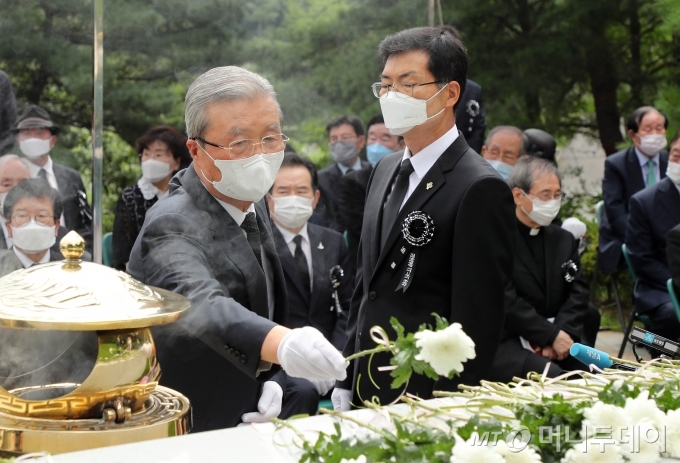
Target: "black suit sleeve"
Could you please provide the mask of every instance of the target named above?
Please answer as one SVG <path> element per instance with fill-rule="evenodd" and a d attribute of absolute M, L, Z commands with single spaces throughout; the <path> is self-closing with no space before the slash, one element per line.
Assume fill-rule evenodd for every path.
<path fill-rule="evenodd" d="M 452 258 L 451 306 L 453 311 L 449 321 L 461 323 L 463 329 L 476 345 L 476 358 L 467 362 L 459 378 L 452 380 L 441 378 L 435 385 L 434 390 L 455 390 L 456 384 L 476 384 L 482 379 L 487 378 L 498 347 L 504 322 L 504 291 L 511 280 L 514 261 L 515 231 L 515 207 L 512 195 L 506 183 L 499 177 L 487 176 L 475 181 L 464 194 L 455 222 Z"/>
<path fill-rule="evenodd" d="M 352 274 L 348 272 L 349 266 L 349 259 L 348 252 L 341 239 L 339 245 L 339 256 L 338 265 L 344 269 L 345 275 L 338 289 L 338 295 L 343 312 L 339 314 L 336 311 L 336 321 L 331 334 L 330 342 L 337 348 L 342 351 L 346 342 L 347 321 L 354 284 L 354 279 Z M 334 299 L 331 304 L 335 304 Z"/>
<path fill-rule="evenodd" d="M 669 269 L 661 262 L 657 259 L 655 249 L 653 231 L 651 228 L 651 222 L 652 218 L 648 216 L 648 209 L 642 202 L 639 195 L 634 195 L 630 200 L 629 206 L 630 212 L 628 219 L 628 225 L 626 233 L 626 245 L 632 264 L 637 276 L 653 287 L 665 291 L 666 289 L 666 282 L 670 277 Z"/>
<path fill-rule="evenodd" d="M 478 153 L 481 153 L 481 149 L 484 143 L 484 138 L 486 126 L 486 122 L 481 86 L 477 95 L 477 101 L 479 104 L 479 114 L 473 118 L 472 130 L 466 140 L 469 146 Z"/>
<path fill-rule="evenodd" d="M 548 321 L 544 316 L 540 315 L 530 303 L 517 295 L 515 285 L 510 283 L 506 289 L 506 305 L 507 309 L 505 323 L 507 331 L 522 337 L 539 346 L 543 347 L 551 345 L 559 332 L 559 328 L 555 324 Z"/>
<path fill-rule="evenodd" d="M 234 365 L 246 374 L 260 381 L 272 379 L 281 369 L 275 365 L 269 370 L 257 375 L 261 350 L 265 337 L 276 324 L 245 308 L 224 292 L 223 288 L 213 276 L 205 251 L 212 237 L 200 223 L 193 223 L 185 216 L 178 214 L 165 214 L 146 224 L 141 244 L 142 261 L 144 281 L 148 285 L 161 287 L 187 297 L 193 304 L 187 316 L 170 326 L 184 329 L 218 352 L 228 345 L 246 355 L 246 362 L 237 361 L 235 357 L 225 355 Z"/>
<path fill-rule="evenodd" d="M 680 225 L 673 228 L 669 233 L 667 240 L 667 257 L 670 273 L 677 291 L 680 287 Z"/>
<path fill-rule="evenodd" d="M 622 177 L 621 173 L 612 160 L 606 159 L 605 166 L 604 177 L 602 183 L 603 197 L 605 204 L 605 212 L 611 228 L 618 239 L 624 242 L 625 240 L 628 215 L 626 206 L 626 202 L 624 186 L 625 179 Z"/>
<path fill-rule="evenodd" d="M 569 283 L 570 287 L 569 296 L 560 308 L 555 318 L 555 324 L 561 329 L 570 335 L 574 341 L 580 342 L 583 334 L 583 321 L 589 306 L 589 287 L 583 275 L 582 268 L 578 251 L 578 241 L 572 240 L 572 254 L 570 259 L 576 264 L 578 271 L 573 282 Z"/>
<path fill-rule="evenodd" d="M 340 214 L 343 226 L 345 227 L 349 235 L 356 237 L 360 237 L 364 214 L 364 210 L 366 198 L 366 188 L 361 185 L 356 178 L 356 174 L 349 173 L 340 179 L 340 189 L 339 198 Z"/>
<path fill-rule="evenodd" d="M 112 232 L 113 234 L 112 238 L 114 267 L 120 270 L 125 270 L 125 266 L 129 260 L 134 241 L 131 236 L 137 234 L 132 232 L 133 226 L 136 232 L 136 225 L 132 221 L 122 193 L 117 202 Z"/>

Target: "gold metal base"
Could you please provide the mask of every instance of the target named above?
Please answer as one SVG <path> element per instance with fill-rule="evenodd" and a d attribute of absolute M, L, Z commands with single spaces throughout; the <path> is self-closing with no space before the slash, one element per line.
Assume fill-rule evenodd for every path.
<path fill-rule="evenodd" d="M 143 441 L 187 434 L 191 428 L 191 416 L 189 402 L 187 398 L 175 391 L 158 385 L 144 405 L 143 409 L 133 414 L 122 423 L 107 422 L 102 419 L 85 419 L 71 420 L 28 418 L 19 418 L 0 412 L 0 454 L 7 456 L 42 451 L 57 454 Z"/>

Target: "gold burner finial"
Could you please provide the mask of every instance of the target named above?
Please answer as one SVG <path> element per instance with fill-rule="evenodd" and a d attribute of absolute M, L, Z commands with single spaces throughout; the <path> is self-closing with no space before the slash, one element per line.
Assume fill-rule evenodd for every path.
<path fill-rule="evenodd" d="M 76 231 L 69 231 L 60 242 L 60 250 L 65 258 L 65 263 L 70 264 L 79 264 L 82 256 L 85 250 L 85 241 Z"/>

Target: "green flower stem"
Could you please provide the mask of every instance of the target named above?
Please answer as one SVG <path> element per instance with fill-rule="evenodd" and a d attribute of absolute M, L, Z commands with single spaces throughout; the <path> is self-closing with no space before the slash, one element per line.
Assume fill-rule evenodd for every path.
<path fill-rule="evenodd" d="M 393 351 L 393 345 L 387 346 L 382 345 L 372 349 L 359 352 L 351 355 L 344 360 L 349 361 L 365 356 L 383 352 L 389 352 Z"/>
<path fill-rule="evenodd" d="M 319 411 L 323 414 L 327 414 L 339 418 L 343 420 L 349 421 L 366 428 L 370 430 L 387 438 L 392 439 L 394 435 L 385 430 L 381 429 L 350 416 L 343 413 L 332 410 L 322 409 Z"/>

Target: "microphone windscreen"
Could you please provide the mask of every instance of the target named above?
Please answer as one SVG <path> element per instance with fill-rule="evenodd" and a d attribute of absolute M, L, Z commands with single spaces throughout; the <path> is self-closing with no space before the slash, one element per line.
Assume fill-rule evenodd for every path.
<path fill-rule="evenodd" d="M 574 343 L 570 349 L 570 355 L 586 365 L 590 365 L 593 364 L 600 369 L 611 368 L 614 362 L 610 358 L 609 354 L 600 350 L 578 343 Z"/>

